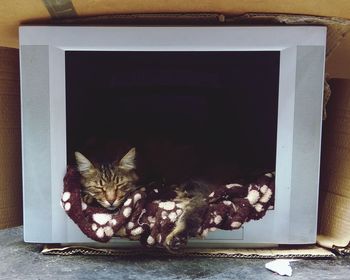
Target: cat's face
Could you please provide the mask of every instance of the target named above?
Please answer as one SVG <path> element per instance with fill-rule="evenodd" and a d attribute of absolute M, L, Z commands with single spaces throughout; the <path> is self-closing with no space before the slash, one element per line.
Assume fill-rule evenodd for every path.
<path fill-rule="evenodd" d="M 84 156 L 78 152 L 75 153 L 77 167 L 81 175 L 81 183 L 83 188 L 82 192 L 93 198 L 102 206 L 110 210 L 118 208 L 126 196 L 128 194 L 136 189 L 135 183 L 137 182 L 138 177 L 136 173 L 135 158 L 136 155 L 135 148 L 132 148 L 122 159 L 111 164 L 103 165 L 92 163 Z"/>

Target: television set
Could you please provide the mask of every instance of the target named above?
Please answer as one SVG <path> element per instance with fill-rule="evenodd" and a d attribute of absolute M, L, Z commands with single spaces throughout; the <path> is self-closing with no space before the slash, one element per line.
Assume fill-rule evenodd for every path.
<path fill-rule="evenodd" d="M 208 150 L 208 154 L 222 155 L 219 161 L 213 161 L 213 169 L 218 162 L 237 162 L 244 167 L 268 167 L 275 171 L 275 204 L 261 220 L 247 222 L 239 230 L 210 232 L 206 239 L 190 241 L 189 245 L 202 247 L 269 246 L 280 244 L 315 244 L 317 229 L 317 215 L 323 99 L 323 92 L 326 28 L 318 26 L 271 27 L 249 26 L 162 27 L 158 26 L 134 27 L 22 26 L 20 31 L 20 48 L 23 174 L 24 238 L 25 242 L 74 244 L 81 243 L 98 244 L 85 236 L 60 207 L 60 202 L 67 165 L 74 164 L 74 151 L 79 150 L 89 138 L 101 136 L 105 138 L 126 135 L 139 140 L 150 134 L 185 139 L 193 143 L 202 143 Z M 135 242 L 113 238 L 110 246 L 136 246 Z M 116 119 L 119 126 L 115 130 Z"/>

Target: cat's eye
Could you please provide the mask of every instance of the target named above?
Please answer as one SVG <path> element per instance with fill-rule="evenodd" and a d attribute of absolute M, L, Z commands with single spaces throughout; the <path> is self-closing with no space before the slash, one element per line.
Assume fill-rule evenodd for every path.
<path fill-rule="evenodd" d="M 101 193 L 102 191 L 102 189 L 97 187 L 95 189 L 94 187 L 91 191 L 91 193 L 96 194 L 97 193 Z"/>
<path fill-rule="evenodd" d="M 129 190 L 130 186 L 127 184 L 128 185 L 119 186 L 118 189 L 119 190 L 124 192 Z"/>
<path fill-rule="evenodd" d="M 96 195 L 95 193 L 87 191 L 83 192 L 93 197 Z"/>
<path fill-rule="evenodd" d="M 120 182 L 124 181 L 124 177 L 120 176 L 117 176 L 116 181 L 118 183 L 122 183 Z"/>

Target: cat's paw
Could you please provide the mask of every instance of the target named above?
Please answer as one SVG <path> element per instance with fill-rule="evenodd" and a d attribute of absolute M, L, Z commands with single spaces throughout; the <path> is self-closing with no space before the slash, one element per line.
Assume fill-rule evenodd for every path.
<path fill-rule="evenodd" d="M 172 230 L 165 238 L 163 245 L 169 252 L 174 253 L 179 251 L 184 248 L 187 244 L 187 234 L 185 220 L 181 217 L 176 223 L 174 228 Z"/>
<path fill-rule="evenodd" d="M 179 235 L 173 236 L 174 235 L 170 235 L 166 238 L 164 246 L 167 250 L 172 253 L 176 253 L 180 251 L 186 247 L 187 243 L 187 238 L 188 237 Z"/>

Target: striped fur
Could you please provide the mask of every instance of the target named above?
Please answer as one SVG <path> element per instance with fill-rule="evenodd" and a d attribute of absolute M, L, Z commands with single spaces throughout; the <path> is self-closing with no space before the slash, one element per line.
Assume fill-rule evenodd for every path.
<path fill-rule="evenodd" d="M 114 210 L 120 206 L 124 199 L 128 194 L 136 189 L 136 183 L 138 179 L 136 172 L 135 158 L 136 154 L 135 148 L 133 148 L 119 161 L 115 161 L 114 163 L 104 164 L 93 163 L 80 153 L 76 151 L 75 155 L 77 167 L 81 175 L 81 182 L 83 189 L 83 198 L 86 203 L 90 204 L 95 201 L 96 201 L 102 206 L 110 210 Z"/>

